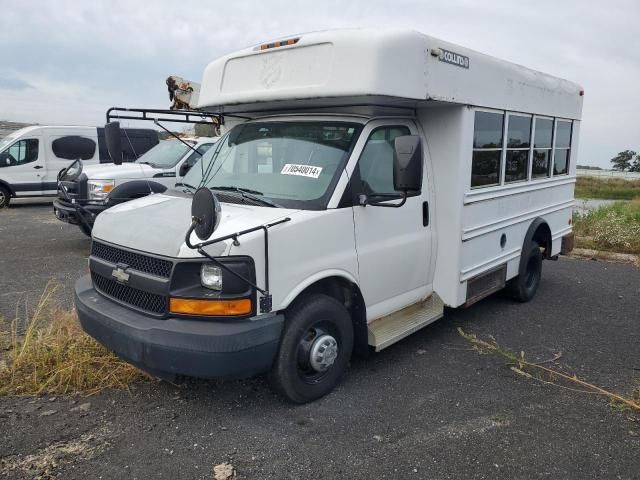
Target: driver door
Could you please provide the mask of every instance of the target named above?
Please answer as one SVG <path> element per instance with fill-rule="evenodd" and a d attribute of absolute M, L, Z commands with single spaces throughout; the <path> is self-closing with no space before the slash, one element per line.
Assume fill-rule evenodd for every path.
<path fill-rule="evenodd" d="M 18 196 L 33 196 L 42 194 L 42 178 L 45 171 L 44 157 L 42 149 L 42 142 L 40 138 L 33 137 L 31 138 L 21 138 L 0 153 L 0 177 L 9 183 Z"/>
<path fill-rule="evenodd" d="M 405 204 L 398 208 L 357 205 L 353 206 L 360 284 L 361 290 L 366 304 L 368 321 L 384 316 L 420 301 L 432 293 L 432 279 L 431 254 L 432 232 L 428 220 L 428 191 L 427 170 L 424 169 L 422 192 L 408 197 Z M 393 189 L 393 157 L 395 136 L 419 134 L 412 120 L 375 120 L 366 125 L 362 135 L 367 139 L 360 152 L 357 164 L 352 175 L 353 186 L 356 196 L 365 195 L 372 201 L 378 201 L 390 204 L 399 203 L 400 195 Z M 397 199 L 380 196 L 376 199 L 376 194 L 397 194 Z"/>

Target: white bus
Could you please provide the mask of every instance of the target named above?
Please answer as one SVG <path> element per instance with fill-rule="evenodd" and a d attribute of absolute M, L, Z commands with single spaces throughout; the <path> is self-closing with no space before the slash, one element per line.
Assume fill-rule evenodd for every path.
<path fill-rule="evenodd" d="M 344 30 L 308 33 L 285 37 L 229 54 L 208 64 L 203 76 L 199 108 L 223 115 L 228 132 L 183 179 L 192 191 L 158 194 L 111 208 L 100 215 L 94 225 L 89 275 L 76 284 L 76 306 L 84 329 L 123 358 L 159 376 L 236 377 L 268 372 L 274 389 L 293 402 L 309 402 L 331 391 L 343 376 L 353 352 L 365 355 L 385 348 L 443 316 L 444 307 L 467 306 L 506 286 L 517 301 L 531 300 L 541 280 L 542 259 L 553 259 L 572 246 L 572 211 L 576 158 L 583 94 L 578 85 L 412 31 Z"/>

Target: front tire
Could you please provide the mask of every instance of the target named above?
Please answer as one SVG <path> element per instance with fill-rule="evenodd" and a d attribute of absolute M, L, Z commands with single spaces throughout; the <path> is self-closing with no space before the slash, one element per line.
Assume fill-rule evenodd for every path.
<path fill-rule="evenodd" d="M 312 294 L 300 298 L 286 312 L 286 321 L 277 356 L 270 374 L 270 383 L 275 391 L 290 401 L 296 403 L 305 403 L 313 401 L 329 393 L 337 386 L 347 369 L 353 348 L 353 325 L 349 313 L 345 307 L 335 299 L 323 294 Z"/>
<path fill-rule="evenodd" d="M 508 282 L 508 291 L 513 298 L 520 302 L 528 302 L 535 296 L 541 280 L 542 268 L 542 254 L 539 245 L 533 241 L 525 248 L 523 248 L 519 271 L 519 275 Z"/>
<path fill-rule="evenodd" d="M 84 234 L 88 237 L 91 238 L 92 233 L 92 229 L 85 224 L 81 221 L 78 225 L 83 234 Z"/>
<path fill-rule="evenodd" d="M 4 187 L 0 186 L 0 208 L 8 207 L 10 202 L 11 198 L 10 192 Z"/>

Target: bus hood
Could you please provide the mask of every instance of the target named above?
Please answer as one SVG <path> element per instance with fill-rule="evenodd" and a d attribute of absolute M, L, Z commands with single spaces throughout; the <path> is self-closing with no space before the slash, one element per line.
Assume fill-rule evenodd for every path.
<path fill-rule="evenodd" d="M 152 165 L 137 163 L 124 163 L 120 165 L 116 165 L 112 163 L 106 164 L 90 165 L 83 166 L 82 172 L 86 175 L 89 180 L 108 180 L 127 179 L 152 178 L 154 174 L 165 171 L 151 166 Z"/>
<path fill-rule="evenodd" d="M 152 194 L 148 196 L 121 204 L 106 210 L 97 217 L 93 229 L 93 238 L 143 252 L 177 258 L 200 257 L 198 253 L 185 245 L 185 235 L 191 224 L 191 196 L 167 194 Z M 297 210 L 256 206 L 221 203 L 221 218 L 218 227 L 211 238 L 217 238 L 271 222 L 292 215 Z M 205 248 L 210 255 L 223 255 L 227 249 L 229 241 L 218 243 Z M 195 243 L 200 240 L 192 233 L 191 242 Z"/>

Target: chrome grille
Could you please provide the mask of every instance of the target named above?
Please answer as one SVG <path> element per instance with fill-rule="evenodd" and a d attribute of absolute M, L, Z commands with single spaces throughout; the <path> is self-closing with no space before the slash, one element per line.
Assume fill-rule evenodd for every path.
<path fill-rule="evenodd" d="M 125 285 L 104 277 L 92 271 L 91 275 L 94 287 L 101 293 L 107 296 L 119 301 L 154 314 L 165 314 L 167 307 L 167 297 L 147 292 Z"/>
<path fill-rule="evenodd" d="M 173 265 L 171 261 L 145 255 L 114 247 L 97 241 L 93 241 L 92 246 L 91 255 L 115 264 L 122 263 L 133 269 L 153 275 L 169 279 Z"/>

